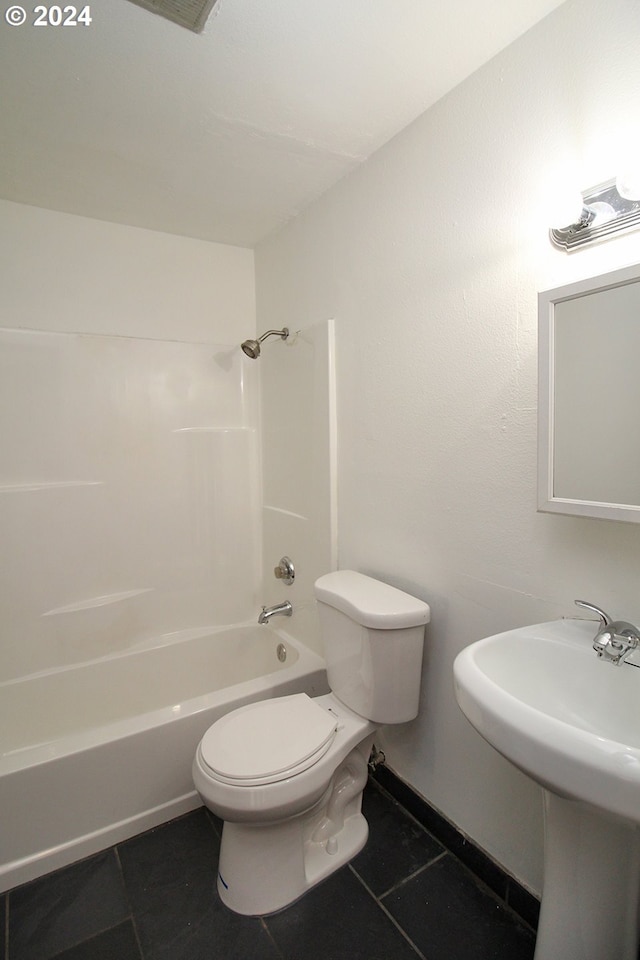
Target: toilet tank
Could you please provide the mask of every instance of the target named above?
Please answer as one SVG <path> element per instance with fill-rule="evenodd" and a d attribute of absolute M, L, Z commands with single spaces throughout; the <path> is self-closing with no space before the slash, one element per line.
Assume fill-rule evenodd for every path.
<path fill-rule="evenodd" d="M 321 576 L 315 583 L 315 588 L 326 660 L 329 685 L 335 696 L 359 715 L 377 723 L 400 723 L 413 719 L 418 713 L 425 625 L 430 619 L 430 609 L 427 604 L 389 585 L 351 570 L 341 570 Z"/>

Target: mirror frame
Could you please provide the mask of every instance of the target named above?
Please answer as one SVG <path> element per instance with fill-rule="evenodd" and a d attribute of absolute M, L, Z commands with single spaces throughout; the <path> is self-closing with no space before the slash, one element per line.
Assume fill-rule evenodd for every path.
<path fill-rule="evenodd" d="M 538 293 L 538 508 L 539 512 L 556 513 L 629 522 L 640 523 L 640 505 L 621 504 L 556 497 L 553 492 L 554 474 L 554 436 L 555 308 L 558 303 L 601 291 L 640 281 L 640 264 L 635 264 L 612 272 Z"/>

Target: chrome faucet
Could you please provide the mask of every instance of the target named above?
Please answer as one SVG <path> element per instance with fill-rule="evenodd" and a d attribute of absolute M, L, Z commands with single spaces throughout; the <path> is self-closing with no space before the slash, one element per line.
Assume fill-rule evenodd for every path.
<path fill-rule="evenodd" d="M 640 630 L 632 624 L 625 621 L 613 621 L 611 617 L 602 610 L 591 603 L 575 599 L 575 604 L 594 612 L 600 619 L 600 627 L 593 641 L 593 648 L 596 652 L 597 656 L 615 664 L 620 665 L 631 651 L 637 648 L 640 644 Z"/>
<path fill-rule="evenodd" d="M 289 601 L 285 601 L 270 607 L 263 606 L 261 613 L 259 614 L 258 621 L 259 624 L 267 624 L 272 616 L 280 615 L 290 617 L 293 612 L 293 607 Z"/>

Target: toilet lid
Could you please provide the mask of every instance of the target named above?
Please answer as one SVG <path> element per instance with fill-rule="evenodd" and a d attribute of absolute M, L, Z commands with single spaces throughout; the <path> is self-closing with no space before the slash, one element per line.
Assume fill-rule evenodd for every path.
<path fill-rule="evenodd" d="M 213 724 L 201 741 L 200 756 L 213 775 L 220 779 L 244 785 L 256 785 L 283 779 L 301 772 L 314 764 L 329 749 L 338 725 L 337 717 L 320 707 L 304 693 L 246 705 L 231 712 Z"/>

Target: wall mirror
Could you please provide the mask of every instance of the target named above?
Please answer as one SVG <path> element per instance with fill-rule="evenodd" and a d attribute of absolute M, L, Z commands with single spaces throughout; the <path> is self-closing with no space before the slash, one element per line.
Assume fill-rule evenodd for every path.
<path fill-rule="evenodd" d="M 608 274 L 539 293 L 538 510 L 640 523 L 640 263 Z"/>

